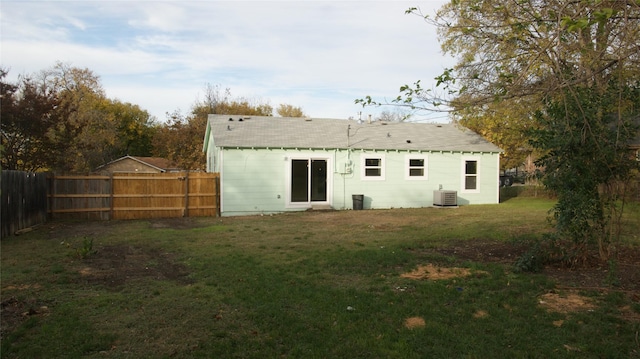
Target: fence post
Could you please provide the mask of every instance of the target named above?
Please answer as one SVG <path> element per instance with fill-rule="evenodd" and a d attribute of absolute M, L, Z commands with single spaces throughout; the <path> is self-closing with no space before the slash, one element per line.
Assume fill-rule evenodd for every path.
<path fill-rule="evenodd" d="M 215 181 L 216 205 L 216 213 L 217 217 L 221 217 L 221 197 L 220 178 L 220 174 L 219 174 L 215 177 Z"/>
<path fill-rule="evenodd" d="M 49 218 L 53 220 L 53 212 L 56 208 L 56 176 L 55 172 L 52 172 L 49 177 Z"/>
<path fill-rule="evenodd" d="M 186 171 L 185 178 L 185 205 L 184 216 L 182 217 L 189 217 L 189 171 Z"/>
<path fill-rule="evenodd" d="M 110 171 L 109 176 L 109 181 L 110 195 L 109 199 L 110 203 L 109 220 L 112 220 L 114 217 L 114 173 Z"/>

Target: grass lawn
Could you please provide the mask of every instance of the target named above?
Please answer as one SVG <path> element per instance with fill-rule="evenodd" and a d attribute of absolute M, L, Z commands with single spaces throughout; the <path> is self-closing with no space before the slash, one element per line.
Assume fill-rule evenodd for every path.
<path fill-rule="evenodd" d="M 554 202 L 532 198 L 513 198 L 502 204 L 444 209 L 435 208 L 295 213 L 278 215 L 229 218 L 198 218 L 97 222 L 51 222 L 21 236 L 5 238 L 1 241 L 2 358 L 479 358 L 640 358 L 640 263 L 633 260 L 640 257 L 640 209 L 637 204 L 629 208 L 623 235 L 624 259 L 609 266 L 579 270 L 548 268 L 540 273 L 517 273 L 512 265 L 525 249 L 522 244 L 548 230 L 547 213 Z"/>

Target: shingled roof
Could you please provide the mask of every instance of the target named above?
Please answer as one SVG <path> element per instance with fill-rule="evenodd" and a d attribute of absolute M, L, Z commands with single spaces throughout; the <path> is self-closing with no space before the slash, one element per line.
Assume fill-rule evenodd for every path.
<path fill-rule="evenodd" d="M 369 123 L 350 120 L 310 118 L 292 118 L 252 116 L 209 115 L 209 126 L 208 131 L 212 131 L 214 144 L 218 147 L 249 148 L 300 148 L 323 149 L 347 149 L 437 151 L 490 152 L 501 152 L 501 149 L 469 130 L 453 124 L 429 124 L 404 122 L 394 123 L 377 121 Z M 209 144 L 205 142 L 205 149 Z"/>
<path fill-rule="evenodd" d="M 153 168 L 161 172 L 176 170 L 178 169 L 175 163 L 167 159 L 158 157 L 152 157 L 130 156 L 128 155 L 112 161 L 104 165 L 99 166 L 95 171 L 100 171 L 114 164 L 127 160 L 132 160 L 142 164 L 143 165 Z"/>

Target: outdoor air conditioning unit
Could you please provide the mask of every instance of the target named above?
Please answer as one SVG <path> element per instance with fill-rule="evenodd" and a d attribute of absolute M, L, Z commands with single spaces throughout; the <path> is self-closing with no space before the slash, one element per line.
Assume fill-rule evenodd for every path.
<path fill-rule="evenodd" d="M 435 190 L 434 193 L 433 205 L 439 207 L 453 207 L 457 206 L 457 191 L 439 190 Z"/>

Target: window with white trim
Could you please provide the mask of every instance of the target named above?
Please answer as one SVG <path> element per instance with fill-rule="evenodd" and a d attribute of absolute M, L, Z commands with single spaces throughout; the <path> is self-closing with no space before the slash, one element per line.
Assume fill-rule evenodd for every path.
<path fill-rule="evenodd" d="M 467 158 L 463 160 L 463 191 L 470 192 L 475 192 L 479 191 L 479 160 L 474 158 Z"/>
<path fill-rule="evenodd" d="M 426 156 L 422 156 L 408 155 L 405 161 L 405 179 L 410 180 L 424 180 L 428 179 L 428 162 Z"/>
<path fill-rule="evenodd" d="M 384 180 L 385 169 L 384 165 L 385 159 L 383 155 L 362 155 L 362 164 L 361 179 L 366 180 Z"/>

